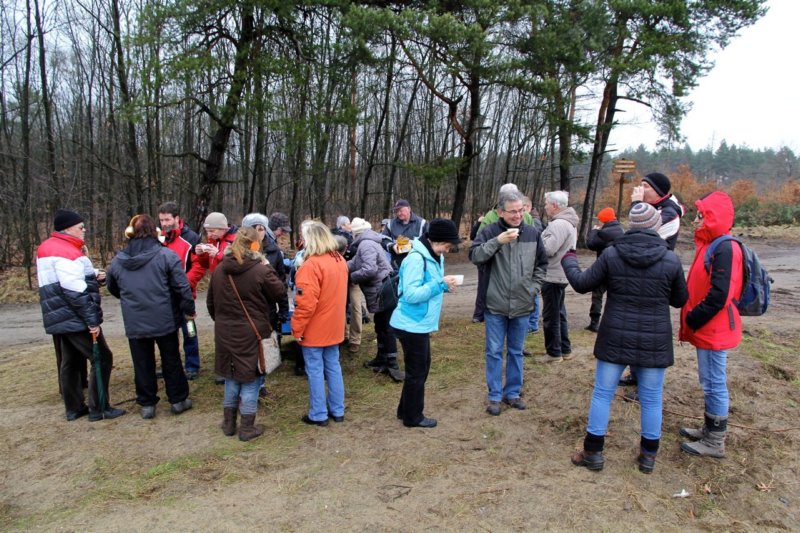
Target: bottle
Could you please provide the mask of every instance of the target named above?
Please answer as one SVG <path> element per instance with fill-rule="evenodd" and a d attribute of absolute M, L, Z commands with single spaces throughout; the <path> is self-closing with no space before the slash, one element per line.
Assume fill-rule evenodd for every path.
<path fill-rule="evenodd" d="M 187 319 L 186 322 L 187 331 L 188 337 L 192 338 L 196 337 L 197 333 L 195 321 L 194 319 Z"/>

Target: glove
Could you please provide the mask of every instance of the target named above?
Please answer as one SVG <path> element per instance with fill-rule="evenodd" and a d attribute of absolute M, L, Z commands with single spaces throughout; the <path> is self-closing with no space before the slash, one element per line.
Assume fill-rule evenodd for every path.
<path fill-rule="evenodd" d="M 569 249 L 564 255 L 561 260 L 562 265 L 568 257 L 574 258 L 577 262 L 577 257 L 576 250 L 574 249 Z"/>

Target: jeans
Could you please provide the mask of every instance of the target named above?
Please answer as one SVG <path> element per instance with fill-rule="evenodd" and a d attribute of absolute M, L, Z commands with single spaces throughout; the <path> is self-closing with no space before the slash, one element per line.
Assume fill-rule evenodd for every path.
<path fill-rule="evenodd" d="M 172 404 L 181 402 L 188 397 L 189 389 L 180 358 L 178 335 L 176 331 L 160 337 L 129 339 L 129 344 L 133 363 L 136 394 L 136 402 L 142 406 L 153 406 L 159 401 L 157 380 L 156 378 L 155 347 L 157 343 L 159 350 L 164 381 L 168 400 Z"/>
<path fill-rule="evenodd" d="M 528 330 L 532 332 L 534 331 L 538 331 L 539 327 L 540 307 L 538 294 L 534 296 L 534 308 L 530 315 L 529 314 Z"/>
<path fill-rule="evenodd" d="M 523 358 L 522 354 L 529 316 L 525 315 L 515 318 L 492 314 L 487 309 L 484 313 L 485 325 L 485 346 L 486 376 L 489 401 L 499 401 L 504 398 L 513 399 L 519 398 L 523 382 Z M 507 355 L 505 379 L 505 387 L 502 383 L 503 357 L 503 344 L 507 344 Z"/>
<path fill-rule="evenodd" d="M 565 305 L 565 294 L 566 284 L 546 282 L 542 286 L 541 294 L 543 301 L 543 308 L 542 313 L 546 353 L 551 356 L 556 357 L 572 353 L 568 330 L 567 315 Z"/>
<path fill-rule="evenodd" d="M 344 416 L 344 386 L 341 368 L 339 361 L 339 345 L 334 345 L 323 347 L 316 347 L 302 346 L 303 355 L 305 362 L 305 369 L 308 377 L 309 393 L 309 408 L 308 417 L 314 421 L 320 421 L 327 420 L 329 414 L 333 416 Z M 328 385 L 327 399 L 326 401 L 325 381 Z"/>
<path fill-rule="evenodd" d="M 81 410 L 85 407 L 83 388 L 83 380 L 85 375 L 88 379 L 88 406 L 90 411 L 95 412 L 102 411 L 110 406 L 108 391 L 110 375 L 113 364 L 113 355 L 102 333 L 98 335 L 97 340 L 100 351 L 100 363 L 103 385 L 106 401 L 106 406 L 99 406 L 96 369 L 93 359 L 93 344 L 91 335 L 88 331 L 60 334 L 53 336 L 60 342 L 61 362 L 59 372 L 59 377 L 61 389 L 66 411 L 74 413 Z M 87 377 L 86 369 L 87 360 L 92 364 Z"/>
<path fill-rule="evenodd" d="M 647 439 L 657 440 L 661 437 L 663 387 L 666 368 L 633 367 L 638 378 L 638 391 L 641 408 L 641 436 Z M 588 419 L 587 432 L 597 436 L 605 436 L 608 425 L 612 401 L 617 388 L 619 379 L 627 365 L 610 363 L 605 361 L 597 360 L 596 364 L 595 379 Z"/>
<path fill-rule="evenodd" d="M 605 285 L 592 291 L 591 307 L 589 313 L 591 323 L 597 325 L 599 324 L 602 312 L 603 296 L 606 291 Z"/>
<path fill-rule="evenodd" d="M 259 394 L 259 389 L 262 382 L 262 377 L 259 377 L 250 382 L 240 382 L 230 378 L 225 378 L 223 408 L 238 408 L 241 415 L 251 415 L 256 414 Z"/>
<path fill-rule="evenodd" d="M 727 375 L 726 370 L 727 354 L 726 350 L 713 350 L 697 348 L 697 354 L 699 382 L 704 393 L 705 411 L 711 415 L 724 417 L 728 416 L 729 402 L 729 395 L 727 385 Z"/>
<path fill-rule="evenodd" d="M 382 311 L 374 314 L 374 327 L 377 339 L 378 350 L 378 354 L 397 354 L 397 347 L 396 338 L 389 322 L 393 311 Z"/>
<path fill-rule="evenodd" d="M 424 406 L 425 384 L 429 373 L 431 361 L 430 340 L 430 333 L 413 333 L 402 330 L 395 330 L 403 349 L 404 357 L 405 377 L 396 416 L 402 419 L 405 425 L 417 425 L 424 417 Z"/>
<path fill-rule="evenodd" d="M 184 320 L 181 326 L 183 338 L 183 345 L 185 357 L 185 372 L 199 372 L 200 368 L 199 343 L 199 337 L 197 332 L 193 338 L 188 335 L 186 320 Z"/>

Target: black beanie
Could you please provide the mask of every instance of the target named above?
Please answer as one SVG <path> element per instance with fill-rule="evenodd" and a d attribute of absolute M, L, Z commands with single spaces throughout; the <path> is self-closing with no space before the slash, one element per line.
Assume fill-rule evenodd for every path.
<path fill-rule="evenodd" d="M 670 192 L 671 186 L 669 178 L 663 174 L 655 172 L 647 175 L 642 180 L 650 185 L 660 197 L 666 196 Z"/>
<path fill-rule="evenodd" d="M 455 224 L 452 220 L 441 218 L 436 218 L 429 222 L 427 234 L 429 241 L 434 242 L 445 242 L 455 244 L 459 244 L 461 240 L 458 234 Z"/>
<path fill-rule="evenodd" d="M 54 227 L 55 231 L 62 231 L 77 224 L 84 222 L 84 219 L 77 213 L 73 211 L 64 209 L 58 209 L 55 214 L 54 219 Z"/>

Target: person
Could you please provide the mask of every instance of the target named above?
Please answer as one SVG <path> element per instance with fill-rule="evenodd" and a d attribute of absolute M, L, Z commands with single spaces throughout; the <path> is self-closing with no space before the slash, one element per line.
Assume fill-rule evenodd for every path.
<path fill-rule="evenodd" d="M 288 274 L 284 261 L 284 254 L 277 242 L 277 238 L 269 226 L 269 220 L 265 215 L 256 212 L 248 214 L 242 219 L 241 226 L 254 228 L 258 232 L 261 253 L 274 270 L 278 278 L 284 285 L 284 292 L 283 297 L 277 300 L 278 304 L 277 308 L 270 307 L 270 320 L 272 328 L 279 331 L 282 323 L 288 320 L 289 316 L 288 285 Z"/>
<path fill-rule="evenodd" d="M 292 334 L 302 348 L 309 388 L 309 410 L 301 419 L 306 424 L 327 426 L 329 417 L 336 422 L 344 422 L 345 390 L 339 358 L 339 345 L 344 337 L 342 326 L 344 321 L 348 282 L 348 269 L 344 258 L 336 251 L 337 247 L 330 230 L 321 222 L 312 221 L 302 228 L 305 247 L 296 275 L 296 306 L 291 322 Z M 327 400 L 325 389 L 327 381 Z"/>
<path fill-rule="evenodd" d="M 385 249 L 391 254 L 393 263 L 399 266 L 408 254 L 408 250 L 398 246 L 397 241 L 400 237 L 410 240 L 422 236 L 426 229 L 427 223 L 425 219 L 412 212 L 411 206 L 408 200 L 402 199 L 398 199 L 394 205 L 394 218 L 390 219 L 382 231 L 382 242 Z"/>
<path fill-rule="evenodd" d="M 191 271 L 193 278 L 190 282 L 196 285 L 207 271 L 212 275 L 220 261 L 221 262 L 225 248 L 233 242 L 235 234 L 238 229 L 235 225 L 230 225 L 225 215 L 218 212 L 211 212 L 205 219 L 203 225 L 206 235 L 207 243 L 198 243 L 195 247 L 195 252 L 201 268 Z"/>
<path fill-rule="evenodd" d="M 470 233 L 469 235 L 470 241 L 475 240 L 480 229 L 484 218 L 484 212 L 479 212 L 477 217 L 470 227 Z"/>
<path fill-rule="evenodd" d="M 487 413 L 497 417 L 501 412 L 501 400 L 513 408 L 525 409 L 526 405 L 520 396 L 523 382 L 523 346 L 530 314 L 533 307 L 533 295 L 538 293 L 544 280 L 547 266 L 547 257 L 541 235 L 534 226 L 523 223 L 523 198 L 519 191 L 514 190 L 500 194 L 498 205 L 500 220 L 484 228 L 471 245 L 469 255 L 473 264 L 484 266 L 488 281 L 485 291 L 485 352 L 488 398 Z M 504 342 L 507 346 L 506 383 L 502 385 L 503 353 Z"/>
<path fill-rule="evenodd" d="M 199 235 L 189 228 L 181 216 L 177 202 L 169 201 L 159 205 L 158 212 L 159 222 L 165 246 L 177 254 L 180 259 L 189 280 L 193 296 L 196 300 L 196 281 L 193 286 L 190 280 L 197 279 L 196 275 L 189 273 L 194 269 L 197 273 L 201 268 L 194 250 L 200 240 Z M 181 325 L 185 361 L 185 373 L 188 380 L 193 380 L 198 377 L 200 370 L 199 336 L 196 330 L 194 335 L 189 335 L 185 319 Z"/>
<path fill-rule="evenodd" d="M 137 402 L 141 407 L 142 419 L 153 419 L 156 414 L 156 405 L 159 401 L 155 361 L 155 345 L 158 345 L 166 391 L 172 413 L 178 415 L 192 408 L 187 381 L 180 358 L 178 331 L 185 320 L 193 320 L 196 314 L 194 298 L 183 266 L 178 256 L 159 242 L 157 225 L 148 214 L 140 214 L 133 217 L 125 231 L 128 245 L 115 256 L 108 271 L 108 290 L 114 296 L 120 299 L 125 333 L 128 339 L 132 358 Z"/>
<path fill-rule="evenodd" d="M 438 330 L 444 292 L 455 291 L 456 281 L 453 276 L 444 276 L 444 256 L 452 246 L 461 243 L 454 221 L 435 217 L 430 222 L 426 233 L 419 239 L 412 241 L 412 251 L 401 265 L 399 273 L 398 304 L 391 317 L 390 324 L 395 331 L 403 349 L 406 373 L 400 400 L 397 409 L 397 416 L 406 427 L 434 428 L 438 421 L 424 415 L 425 384 L 430 370 L 431 357 L 430 334 Z"/>
<path fill-rule="evenodd" d="M 715 191 L 696 201 L 695 235 L 696 253 L 687 278 L 689 297 L 681 312 L 680 340 L 688 342 L 696 347 L 699 381 L 703 391 L 705 408 L 704 423 L 700 429 L 681 428 L 680 434 L 696 442 L 682 442 L 680 446 L 683 451 L 695 455 L 721 458 L 725 457 L 725 440 L 729 410 L 729 396 L 727 384 L 727 350 L 737 347 L 742 337 L 741 317 L 734 300 L 740 297 L 744 280 L 742 248 L 730 239 L 719 243 L 710 259 L 710 269 L 705 267 L 706 250 L 714 239 L 729 234 L 734 221 L 734 207 L 731 199 L 725 192 Z"/>
<path fill-rule="evenodd" d="M 125 411 L 111 406 L 108 389 L 113 360 L 113 355 L 107 344 L 100 326 L 103 321 L 99 283 L 105 279 L 105 274 L 97 272 L 84 252 L 86 228 L 85 221 L 77 212 L 65 209 L 57 209 L 53 222 L 54 231 L 37 249 L 37 276 L 44 328 L 58 346 L 61 356 L 59 371 L 59 381 L 67 421 L 73 421 L 88 415 L 89 422 L 111 419 L 124 415 Z M 88 380 L 88 407 L 83 392 L 82 376 L 85 371 L 87 360 L 92 364 Z M 97 341 L 100 356 L 97 362 L 93 357 L 93 337 Z M 105 399 L 105 403 L 100 402 L 101 397 Z"/>
<path fill-rule="evenodd" d="M 586 245 L 588 249 L 596 252 L 597 259 L 602 253 L 615 239 L 624 234 L 624 229 L 617 219 L 614 209 L 610 207 L 607 207 L 598 211 L 597 218 L 601 225 L 595 225 L 589 232 L 586 239 Z M 602 312 L 603 298 L 606 288 L 602 286 L 592 291 L 592 298 L 590 310 L 590 323 L 585 329 L 596 333 L 598 330 L 600 318 Z"/>
<path fill-rule="evenodd" d="M 530 216 L 532 225 L 540 232 L 544 229 L 541 220 L 538 210 L 534 207 L 529 196 L 523 196 L 523 209 L 525 210 L 526 214 Z M 539 332 L 540 304 L 539 294 L 533 295 L 534 303 L 534 308 L 530 315 L 528 326 L 527 334 L 535 334 Z M 530 351 L 523 349 L 523 356 L 529 356 L 533 355 Z"/>
<path fill-rule="evenodd" d="M 269 218 L 269 228 L 275 240 L 280 238 L 285 235 L 288 235 L 292 233 L 292 229 L 289 223 L 289 217 L 285 214 L 281 212 L 273 212 Z"/>
<path fill-rule="evenodd" d="M 649 475 L 653 470 L 661 436 L 663 388 L 666 368 L 673 365 L 674 361 L 670 307 L 679 308 L 685 303 L 688 295 L 680 260 L 657 233 L 662 221 L 658 212 L 648 203 L 638 203 L 632 207 L 629 216 L 629 230 L 615 240 L 586 271 L 582 272 L 573 249 L 561 258 L 565 274 L 572 288 L 582 294 L 603 286 L 607 287 L 606 309 L 601 318 L 594 348 L 596 361 L 595 378 L 583 448 L 572 455 L 572 463 L 596 471 L 602 470 L 604 463 L 603 451 L 612 402 L 619 378 L 627 365 L 635 369 L 639 377 L 641 430 L 640 449 L 637 459 L 639 470 Z"/>
<path fill-rule="evenodd" d="M 337 216 L 335 227 L 331 231 L 334 236 L 338 235 L 342 236 L 346 239 L 348 247 L 352 242 L 353 238 L 351 229 L 350 225 L 351 223 L 350 218 L 344 215 Z"/>
<path fill-rule="evenodd" d="M 404 376 L 397 363 L 397 345 L 396 338 L 389 324 L 392 312 L 381 309 L 380 294 L 384 279 L 393 271 L 381 247 L 381 236 L 372 230 L 369 222 L 357 217 L 352 220 L 351 226 L 354 236 L 355 255 L 347 262 L 351 283 L 358 284 L 364 295 L 368 311 L 373 313 L 374 326 L 377 339 L 377 355 L 365 363 L 365 367 L 381 373 L 387 374 L 396 382 L 402 381 Z"/>
<path fill-rule="evenodd" d="M 579 218 L 573 208 L 568 206 L 568 194 L 563 191 L 552 191 L 545 193 L 545 208 L 549 221 L 547 227 L 542 233 L 542 238 L 548 259 L 547 273 L 541 290 L 543 303 L 542 315 L 544 330 L 544 337 L 546 354 L 537 358 L 538 363 L 552 363 L 572 359 L 572 349 L 569 336 L 567 314 L 565 304 L 565 290 L 568 283 L 561 265 L 561 259 L 566 252 L 576 246 Z"/>
<path fill-rule="evenodd" d="M 280 299 L 286 296 L 285 286 L 272 266 L 260 251 L 264 236 L 253 227 L 243 222 L 232 244 L 225 249 L 222 261 L 212 276 L 207 295 L 207 309 L 214 322 L 215 344 L 215 372 L 225 378 L 222 431 L 225 436 L 234 436 L 237 428 L 237 410 L 241 417 L 239 436 L 240 441 L 248 441 L 263 434 L 264 426 L 255 424 L 259 393 L 263 377 L 258 368 L 260 348 L 253 326 L 257 329 L 261 338 L 269 338 L 273 331 L 270 316 Z"/>
<path fill-rule="evenodd" d="M 363 330 L 363 318 L 362 307 L 364 303 L 363 293 L 357 283 L 349 283 L 348 290 L 348 329 L 345 340 L 348 344 L 348 351 L 351 353 L 357 353 L 360 349 Z M 346 260 L 350 260 L 354 249 L 351 253 L 351 248 L 354 238 L 352 233 L 351 220 L 346 216 L 342 215 L 337 218 L 336 228 L 331 231 L 336 236 L 342 236 L 346 241 L 346 248 L 343 254 Z"/>

